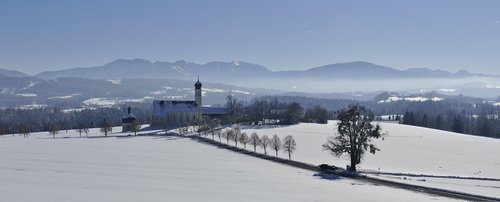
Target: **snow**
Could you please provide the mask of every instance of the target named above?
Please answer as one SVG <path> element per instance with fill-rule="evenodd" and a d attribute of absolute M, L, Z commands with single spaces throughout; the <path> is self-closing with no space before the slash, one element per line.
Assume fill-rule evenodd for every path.
<path fill-rule="evenodd" d="M 118 101 L 105 98 L 91 98 L 82 102 L 86 105 L 106 106 L 107 107 L 117 104 L 117 102 Z"/>
<path fill-rule="evenodd" d="M 82 107 L 80 108 L 73 108 L 63 109 L 62 112 L 65 113 L 80 112 L 86 109 L 92 110 L 96 110 L 96 108 L 88 107 Z"/>
<path fill-rule="evenodd" d="M 54 140 L 47 132 L 35 133 L 26 139 L 18 135 L 14 137 L 10 135 L 0 136 L 0 191 L 0 201 L 184 201 L 339 201 L 427 201 L 434 200 L 447 201 L 451 199 L 432 196 L 416 192 L 375 185 L 344 178 L 336 179 L 328 179 L 318 176 L 313 172 L 295 168 L 222 149 L 187 138 L 175 136 L 127 136 L 127 133 L 114 133 L 105 139 L 97 129 L 91 129 L 89 138 L 78 138 L 76 131 L 60 132 Z M 120 127 L 115 127 L 112 131 L 119 131 Z"/>
<path fill-rule="evenodd" d="M 30 93 L 25 93 L 21 94 L 16 94 L 17 96 L 28 97 L 36 97 L 37 95 L 38 94 Z"/>
<path fill-rule="evenodd" d="M 167 92 L 165 91 L 153 91 L 155 92 L 151 92 L 148 94 L 159 95 L 164 94 Z"/>
<path fill-rule="evenodd" d="M 251 93 L 246 91 L 238 90 L 233 90 L 230 92 L 243 94 L 249 95 L 253 93 Z"/>
<path fill-rule="evenodd" d="M 79 94 L 70 94 L 72 95 L 57 96 L 47 98 L 50 99 L 69 99 L 75 96 L 81 95 Z"/>
<path fill-rule="evenodd" d="M 118 79 L 119 80 L 108 80 L 108 82 L 112 82 L 110 83 L 117 85 L 122 84 L 122 81 Z"/>
<path fill-rule="evenodd" d="M 30 110 L 35 109 L 39 109 L 47 107 L 47 105 L 43 104 L 31 104 L 29 105 L 22 105 L 18 107 L 15 108 L 17 109 Z"/>
<path fill-rule="evenodd" d="M 393 102 L 402 101 L 405 99 L 403 98 L 395 97 L 394 95 L 394 97 L 390 97 L 386 100 L 382 100 L 377 102 L 380 103 L 388 103 Z"/>
<path fill-rule="evenodd" d="M 442 88 L 440 89 L 439 90 L 439 91 L 443 92 L 452 93 L 450 92 L 455 92 L 458 90 L 456 89 Z"/>
<path fill-rule="evenodd" d="M 445 99 L 443 98 L 435 97 L 429 98 L 423 97 L 417 96 L 419 97 L 407 97 L 403 98 L 397 97 L 390 97 L 386 100 L 381 100 L 376 103 L 388 103 L 402 101 L 419 102 L 433 101 L 435 102 L 442 101 Z"/>
<path fill-rule="evenodd" d="M 34 82 L 30 81 L 30 84 L 27 86 L 21 89 L 24 90 L 25 90 L 34 86 L 37 84 L 38 84 L 38 82 Z"/>
<path fill-rule="evenodd" d="M 176 95 L 174 96 L 163 96 L 164 99 L 181 99 L 185 97 L 181 95 Z"/>
<path fill-rule="evenodd" d="M 185 76 L 189 75 L 189 72 L 185 70 L 185 69 L 177 65 L 173 65 L 172 67 L 171 65 L 171 68 L 183 75 Z"/>
<path fill-rule="evenodd" d="M 491 89 L 500 89 L 500 85 L 496 85 L 488 84 L 486 87 L 486 88 Z"/>
<path fill-rule="evenodd" d="M 500 181 L 484 180 L 470 180 L 447 178 L 421 177 L 396 176 L 384 175 L 369 175 L 376 178 L 378 178 L 405 183 L 435 188 L 444 188 L 461 192 L 468 193 L 473 193 L 479 195 L 483 195 L 495 197 L 500 197 L 498 190 L 500 183 Z"/>
<path fill-rule="evenodd" d="M 145 97 L 137 99 L 123 99 L 103 98 L 91 98 L 84 101 L 82 102 L 86 105 L 93 106 L 110 107 L 117 104 L 121 104 L 130 102 L 134 102 L 141 103 L 145 102 L 145 100 L 149 99 L 149 100 L 154 98 L 146 96 Z"/>
<path fill-rule="evenodd" d="M 459 134 L 450 132 L 405 125 L 389 122 L 379 122 L 385 134 L 384 140 L 379 139 L 374 142 L 381 150 L 374 155 L 366 154 L 364 159 L 358 168 L 362 170 L 387 172 L 394 173 L 405 173 L 450 176 L 481 177 L 500 179 L 500 159 L 498 155 L 500 151 L 500 140 L 496 139 Z M 337 122 L 331 121 L 327 124 L 320 124 L 302 123 L 298 125 L 283 127 L 264 127 L 260 129 L 253 128 L 241 130 L 249 134 L 256 132 L 261 136 L 265 134 L 269 136 L 276 134 L 282 138 L 291 134 L 297 142 L 297 151 L 292 155 L 293 159 L 318 165 L 324 163 L 345 167 L 349 162 L 347 157 L 337 158 L 322 150 L 322 146 L 326 141 L 328 137 L 333 135 Z M 492 188 L 485 191 L 490 195 L 500 197 L 499 191 Z M 480 183 L 463 189 L 474 193 Z M 449 185 L 443 182 L 438 187 L 453 189 L 456 184 Z M 500 182 L 496 182 L 496 189 L 500 186 Z"/>
<path fill-rule="evenodd" d="M 206 92 L 204 91 L 209 92 L 222 93 L 227 91 L 220 89 L 214 89 L 206 88 L 202 88 L 202 92 Z"/>
<path fill-rule="evenodd" d="M 8 88 L 2 88 L 1 92 L 0 93 L 4 94 L 8 93 L 10 89 Z"/>

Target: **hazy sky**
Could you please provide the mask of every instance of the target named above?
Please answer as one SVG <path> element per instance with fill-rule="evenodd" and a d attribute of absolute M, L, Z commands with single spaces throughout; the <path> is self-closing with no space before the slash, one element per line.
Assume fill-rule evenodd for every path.
<path fill-rule="evenodd" d="M 154 61 L 174 61 L 183 59 L 199 63 L 214 61 L 246 61 L 261 64 L 273 70 L 301 69 L 333 63 L 361 60 L 402 69 L 417 67 L 439 68 L 454 71 L 461 69 L 478 72 L 500 74 L 500 1 L 475 0 L 467 1 L 452 0 L 336 1 L 248 0 L 148 1 L 63 0 L 59 1 L 43 0 L 24 1 L 14 0 L 10 1 L 0 0 L 0 68 L 15 69 L 30 73 L 74 67 L 98 66 L 120 58 L 142 58 Z"/>

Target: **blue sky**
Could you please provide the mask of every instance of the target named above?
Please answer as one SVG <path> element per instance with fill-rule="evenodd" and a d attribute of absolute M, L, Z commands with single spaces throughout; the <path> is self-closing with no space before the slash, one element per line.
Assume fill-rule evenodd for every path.
<path fill-rule="evenodd" d="M 74 67 L 98 66 L 119 58 L 142 58 L 154 61 L 170 61 L 185 60 L 200 63 L 212 61 L 246 61 L 261 64 L 273 70 L 298 70 L 333 63 L 361 60 L 402 69 L 417 67 L 438 68 L 453 71 L 461 69 L 477 72 L 500 74 L 500 1 L 421 0 L 367 1 L 315 1 L 241 0 L 157 1 L 149 0 L 141 1 L 73 0 L 13 1 L 0 0 L 0 68 L 15 69 L 30 73 Z"/>

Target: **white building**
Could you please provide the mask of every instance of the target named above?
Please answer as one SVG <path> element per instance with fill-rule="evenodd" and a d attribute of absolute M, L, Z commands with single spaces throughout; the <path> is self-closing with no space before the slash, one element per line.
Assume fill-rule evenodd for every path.
<path fill-rule="evenodd" d="M 187 125 L 194 122 L 201 121 L 204 116 L 220 116 L 226 114 L 226 108 L 204 107 L 202 105 L 202 85 L 198 78 L 198 81 L 194 84 L 195 90 L 195 101 L 177 100 L 153 100 L 153 112 L 151 122 L 151 126 L 157 126 L 169 128 L 174 128 Z"/>

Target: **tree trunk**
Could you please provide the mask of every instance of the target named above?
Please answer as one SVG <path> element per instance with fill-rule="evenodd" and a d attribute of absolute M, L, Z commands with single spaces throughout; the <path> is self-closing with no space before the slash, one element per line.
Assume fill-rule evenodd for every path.
<path fill-rule="evenodd" d="M 352 171 L 356 171 L 356 163 L 357 165 L 356 160 L 356 155 L 352 154 L 351 153 L 350 158 L 351 164 L 349 170 Z"/>
<path fill-rule="evenodd" d="M 276 157 L 278 157 L 278 150 L 274 150 L 276 151 Z"/>
<path fill-rule="evenodd" d="M 291 160 L 291 152 L 288 152 L 289 160 Z"/>
<path fill-rule="evenodd" d="M 254 145 L 254 152 L 256 152 L 256 145 Z"/>

